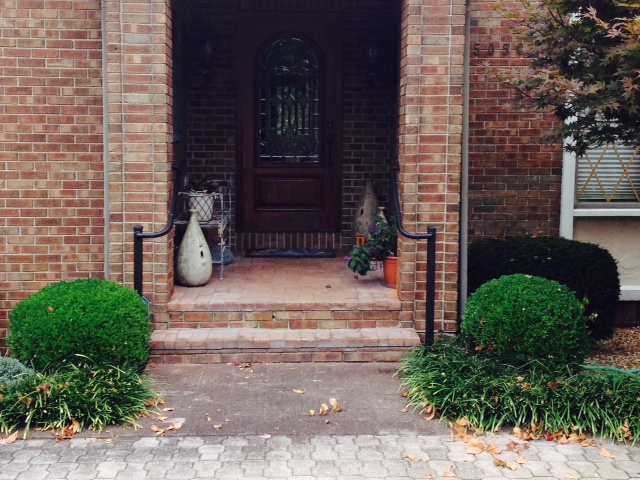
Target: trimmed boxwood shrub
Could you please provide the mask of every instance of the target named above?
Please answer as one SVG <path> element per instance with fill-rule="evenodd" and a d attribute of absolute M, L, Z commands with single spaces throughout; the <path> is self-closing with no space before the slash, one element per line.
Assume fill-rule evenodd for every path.
<path fill-rule="evenodd" d="M 150 328 L 148 307 L 141 297 L 132 290 L 112 282 L 95 279 L 86 279 L 70 282 L 63 282 L 46 287 L 15 306 L 10 315 L 8 344 L 13 355 L 23 363 L 39 371 L 54 371 L 66 365 L 83 365 L 83 355 L 99 366 L 111 365 L 141 371 L 145 368 L 149 357 Z"/>
<path fill-rule="evenodd" d="M 616 261 L 608 251 L 597 245 L 556 237 L 509 237 L 505 240 L 493 239 L 482 239 L 472 243 L 468 251 L 468 291 L 470 295 L 483 284 L 492 279 L 505 275 L 519 273 L 537 276 L 557 281 L 573 290 L 580 300 L 587 298 L 588 302 L 585 313 L 588 318 L 595 316 L 593 321 L 588 322 L 588 326 L 594 339 L 606 338 L 612 335 L 615 316 L 620 294 L 620 283 Z"/>
<path fill-rule="evenodd" d="M 551 280 L 528 275 L 516 274 L 492 280 L 483 285 L 468 299 L 461 327 L 463 340 L 471 353 L 511 365 L 522 365 L 537 360 L 548 366 L 580 365 L 590 347 L 583 305 L 567 287 Z"/>

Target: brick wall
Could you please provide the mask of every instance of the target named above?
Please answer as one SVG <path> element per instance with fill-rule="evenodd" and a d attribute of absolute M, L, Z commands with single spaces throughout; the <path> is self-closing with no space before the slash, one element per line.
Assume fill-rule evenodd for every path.
<path fill-rule="evenodd" d="M 54 281 L 103 276 L 104 254 L 102 127 L 100 0 L 1 0 L 0 5 L 0 315 L 0 351 L 4 345 L 8 324 L 8 314 L 15 303 Z"/>
<path fill-rule="evenodd" d="M 134 225 L 142 225 L 146 232 L 161 231 L 167 223 L 173 175 L 171 171 L 172 149 L 172 98 L 171 94 L 172 62 L 172 20 L 169 0 L 106 0 L 107 66 L 109 140 L 109 241 L 110 280 L 132 287 L 133 281 L 132 243 Z M 166 304 L 170 298 L 173 273 L 171 250 L 173 246 L 173 231 L 168 236 L 144 240 L 144 294 L 152 303 L 155 328 L 162 328 L 166 321 Z"/>
<path fill-rule="evenodd" d="M 487 236 L 534 234 L 538 232 L 548 235 L 558 235 L 559 228 L 562 158 L 561 144 L 541 144 L 541 139 L 555 121 L 552 115 L 535 112 L 525 112 L 512 105 L 513 95 L 511 90 L 498 82 L 486 67 L 516 68 L 527 64 L 516 48 L 520 40 L 513 36 L 507 20 L 496 10 L 494 1 L 473 1 L 471 13 L 471 40 L 469 180 L 469 240 Z"/>
<path fill-rule="evenodd" d="M 417 0 L 404 0 L 402 4 L 402 28 L 399 147 L 401 172 L 400 177 L 400 190 L 404 203 L 403 210 L 406 229 L 412 232 L 426 232 L 429 225 L 437 226 L 436 329 L 455 330 L 457 315 L 457 294 L 459 245 L 462 100 L 465 6 L 464 0 L 424 2 Z M 400 239 L 401 299 L 403 306 L 403 314 L 415 318 L 417 328 L 424 329 L 426 278 L 426 242 L 407 241 Z"/>

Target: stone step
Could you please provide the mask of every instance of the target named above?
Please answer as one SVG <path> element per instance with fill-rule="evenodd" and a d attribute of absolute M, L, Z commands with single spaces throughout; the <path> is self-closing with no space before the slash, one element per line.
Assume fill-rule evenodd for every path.
<path fill-rule="evenodd" d="M 396 362 L 422 343 L 415 329 L 409 328 L 318 329 L 202 328 L 196 329 L 182 328 L 166 329 L 152 332 L 151 347 L 151 363 L 182 363 L 205 364 L 240 362 L 244 363 L 319 362 Z"/>

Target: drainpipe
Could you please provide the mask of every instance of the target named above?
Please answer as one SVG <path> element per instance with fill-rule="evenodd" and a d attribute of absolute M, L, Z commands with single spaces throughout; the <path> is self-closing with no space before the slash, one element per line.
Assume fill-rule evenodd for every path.
<path fill-rule="evenodd" d="M 104 195 L 103 199 L 104 231 L 104 273 L 105 279 L 110 280 L 110 200 L 109 196 L 110 190 L 110 180 L 109 175 L 110 171 L 109 156 L 109 125 L 107 69 L 107 39 L 106 0 L 101 0 L 101 7 L 102 63 L 102 84 L 103 106 L 103 155 Z"/>
<path fill-rule="evenodd" d="M 459 288 L 459 318 L 461 319 L 466 304 L 468 284 L 467 272 L 468 264 L 468 222 L 469 218 L 468 205 L 469 157 L 469 101 L 470 79 L 470 48 L 471 40 L 470 35 L 471 13 L 470 0 L 466 0 L 465 29 L 463 89 L 462 131 L 461 162 L 460 225 L 460 241 Z"/>

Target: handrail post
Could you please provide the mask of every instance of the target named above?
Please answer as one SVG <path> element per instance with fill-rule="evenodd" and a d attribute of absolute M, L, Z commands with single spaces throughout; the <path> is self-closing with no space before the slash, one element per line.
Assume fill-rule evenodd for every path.
<path fill-rule="evenodd" d="M 134 284 L 134 289 L 142 298 L 143 294 L 143 238 L 141 235 L 143 231 L 142 225 L 138 225 L 134 227 L 134 242 L 133 246 L 134 278 L 133 282 Z"/>
<path fill-rule="evenodd" d="M 162 231 L 156 232 L 150 232 L 144 233 L 141 225 L 134 226 L 133 231 L 134 240 L 133 251 L 133 265 L 134 289 L 143 299 L 143 242 L 144 238 L 159 238 L 169 233 L 173 227 L 179 187 L 182 180 L 182 168 L 175 164 L 171 169 L 176 172 L 174 183 L 174 187 L 168 222 L 166 226 Z"/>
<path fill-rule="evenodd" d="M 436 261 L 436 236 L 437 230 L 435 226 L 429 226 L 426 233 L 415 233 L 406 231 L 403 227 L 402 222 L 402 215 L 401 208 L 397 186 L 397 174 L 399 171 L 399 166 L 391 166 L 390 170 L 391 176 L 390 182 L 391 190 L 394 201 L 397 217 L 397 225 L 399 233 L 410 239 L 420 240 L 427 239 L 427 272 L 426 295 L 426 310 L 425 341 L 427 345 L 432 345 L 435 340 L 435 283 Z"/>

